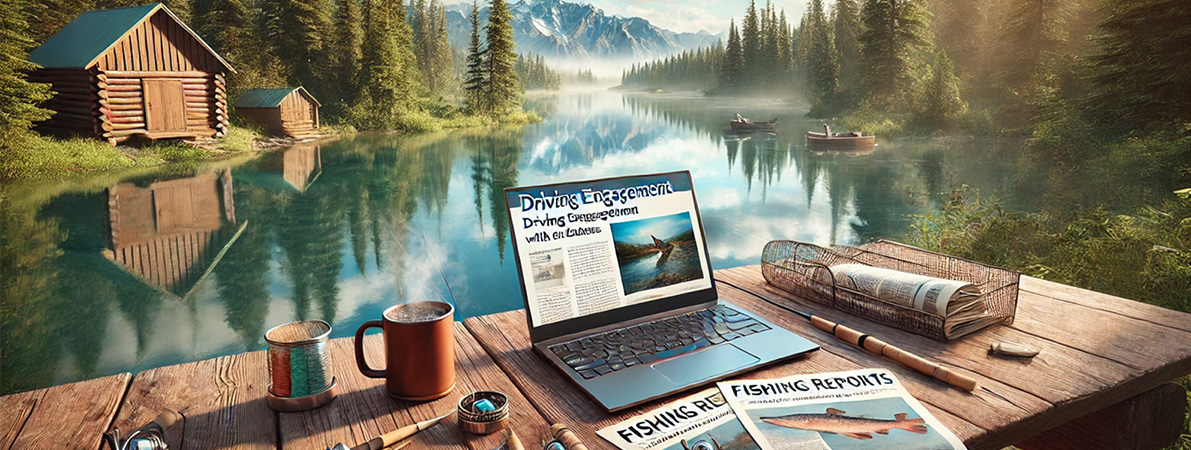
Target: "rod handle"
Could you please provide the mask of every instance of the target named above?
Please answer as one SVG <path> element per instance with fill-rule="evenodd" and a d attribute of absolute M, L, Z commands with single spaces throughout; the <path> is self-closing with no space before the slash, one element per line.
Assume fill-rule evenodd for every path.
<path fill-rule="evenodd" d="M 515 432 L 510 427 L 507 432 L 506 442 L 506 446 L 507 450 L 526 450 Z"/>
<path fill-rule="evenodd" d="M 562 424 L 553 424 L 551 427 L 551 435 L 557 440 L 562 443 L 567 450 L 588 450 L 588 449 L 569 428 Z"/>
<path fill-rule="evenodd" d="M 892 360 L 950 385 L 970 392 L 975 390 L 977 385 L 976 379 L 951 370 L 887 343 L 876 338 L 847 327 L 816 316 L 811 316 L 811 322 L 814 327 L 829 333 L 846 342 L 861 347 L 865 350 Z"/>

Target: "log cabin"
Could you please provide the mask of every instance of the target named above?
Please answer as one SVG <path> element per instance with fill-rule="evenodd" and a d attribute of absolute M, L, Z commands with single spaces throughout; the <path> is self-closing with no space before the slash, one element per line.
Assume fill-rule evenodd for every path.
<path fill-rule="evenodd" d="M 56 94 L 42 106 L 55 112 L 50 119 L 37 125 L 39 132 L 60 135 L 91 135 L 104 139 L 113 145 L 137 137 L 150 139 L 216 137 L 225 134 L 229 124 L 225 76 L 234 69 L 160 2 L 143 6 L 85 12 L 29 54 L 29 60 L 41 66 L 29 76 L 31 81 L 51 84 Z"/>
<path fill-rule="evenodd" d="M 319 126 L 319 108 L 321 104 L 303 87 L 293 88 L 269 89 L 251 89 L 237 97 L 235 104 L 237 116 L 263 125 L 269 134 L 298 138 L 309 137 L 317 133 Z"/>

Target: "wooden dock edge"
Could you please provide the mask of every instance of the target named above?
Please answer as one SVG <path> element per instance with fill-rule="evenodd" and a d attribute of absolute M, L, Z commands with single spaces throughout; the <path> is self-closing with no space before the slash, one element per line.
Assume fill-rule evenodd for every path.
<path fill-rule="evenodd" d="M 1185 390 L 1180 384 L 1166 383 L 1141 394 L 1033 436 L 1014 446 L 1022 450 L 1066 449 L 1079 450 L 1107 449 L 1126 450 L 1147 450 L 1167 447 L 1176 442 L 1183 430 L 1183 421 L 1188 403 Z"/>
<path fill-rule="evenodd" d="M 99 449 L 103 435 L 111 426 L 131 384 L 132 374 L 126 372 L 105 377 L 34 390 L 0 397 L 0 449 L 68 448 Z"/>

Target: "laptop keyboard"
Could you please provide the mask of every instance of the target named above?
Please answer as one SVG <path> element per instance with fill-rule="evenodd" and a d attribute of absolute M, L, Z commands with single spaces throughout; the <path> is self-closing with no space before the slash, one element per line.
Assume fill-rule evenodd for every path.
<path fill-rule="evenodd" d="M 587 336 L 571 341 L 550 346 L 550 350 L 584 378 L 588 379 L 641 364 L 646 364 L 771 329 L 749 315 L 723 305 L 711 308 Z"/>

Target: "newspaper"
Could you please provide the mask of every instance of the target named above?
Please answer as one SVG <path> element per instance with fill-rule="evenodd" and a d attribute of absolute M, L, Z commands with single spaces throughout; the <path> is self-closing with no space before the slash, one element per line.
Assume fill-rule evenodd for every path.
<path fill-rule="evenodd" d="M 532 188 L 514 188 L 506 191 L 513 242 L 532 325 L 537 327 L 639 304 L 711 287 L 710 270 L 689 176 L 684 173 L 664 174 L 580 182 Z"/>
<path fill-rule="evenodd" d="M 738 419 L 762 450 L 887 449 L 893 448 L 911 450 L 964 449 L 962 442 L 910 395 L 891 373 L 883 369 L 861 369 L 856 371 L 801 375 L 769 380 L 739 380 L 718 383 L 719 388 Z"/>
<path fill-rule="evenodd" d="M 978 286 L 971 283 L 925 276 L 859 264 L 843 264 L 830 267 L 836 284 L 886 302 L 944 317 L 944 334 L 950 340 L 978 330 L 998 320 L 989 313 Z"/>
<path fill-rule="evenodd" d="M 622 450 L 761 450 L 745 429 L 726 402 L 718 388 L 712 387 L 645 413 L 600 430 L 596 433 Z"/>

